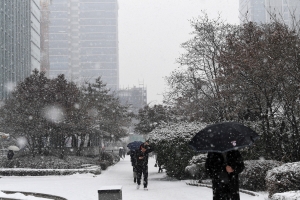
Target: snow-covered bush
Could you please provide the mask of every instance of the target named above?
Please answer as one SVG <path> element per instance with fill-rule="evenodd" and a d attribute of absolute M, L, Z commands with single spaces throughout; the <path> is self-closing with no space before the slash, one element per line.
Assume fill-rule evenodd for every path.
<path fill-rule="evenodd" d="M 265 180 L 267 173 L 268 170 L 272 169 L 281 165 L 281 162 L 269 160 L 246 160 L 248 161 L 244 161 L 245 167 L 243 171 L 239 176 L 240 184 L 240 188 L 241 188 L 253 191 L 265 191 L 266 189 L 266 185 Z"/>
<path fill-rule="evenodd" d="M 99 161 L 99 164 L 102 170 L 106 170 L 110 165 L 110 163 L 109 162 L 104 160 L 105 161 Z"/>
<path fill-rule="evenodd" d="M 117 155 L 113 153 L 109 152 L 103 152 L 101 155 L 101 157 L 100 162 L 101 162 L 105 161 L 110 167 L 110 165 L 114 165 L 116 163 L 120 161 L 120 157 Z"/>
<path fill-rule="evenodd" d="M 269 197 L 276 193 L 280 193 L 299 190 L 300 180 L 300 162 L 294 162 L 292 163 L 287 163 L 268 171 L 267 173 L 266 180 L 267 189 L 269 193 Z"/>
<path fill-rule="evenodd" d="M 300 190 L 296 191 L 293 191 L 281 193 L 277 193 L 273 195 L 270 199 L 273 200 L 299 200 L 300 198 Z"/>
<path fill-rule="evenodd" d="M 96 175 L 101 174 L 101 168 L 98 166 L 90 166 L 92 167 L 88 167 L 79 169 L 38 169 L 18 168 L 12 168 L 0 169 L 0 175 L 3 176 L 41 176 L 60 175 L 69 175 L 79 173 L 91 173 Z"/>
<path fill-rule="evenodd" d="M 205 163 L 207 155 L 208 154 L 200 154 L 196 156 L 193 156 L 191 160 L 190 159 L 189 164 L 185 169 L 186 173 L 191 176 L 189 178 L 193 179 L 200 180 L 208 178 L 208 176 L 205 169 Z"/>
<path fill-rule="evenodd" d="M 185 170 L 186 166 L 188 166 L 191 159 L 195 154 L 194 150 L 187 144 L 197 132 L 205 127 L 205 124 L 193 123 L 180 123 L 174 124 L 162 125 L 153 130 L 149 135 L 149 139 L 150 143 L 154 145 L 155 151 L 160 157 L 160 164 L 163 165 L 166 172 L 168 176 L 175 177 L 179 179 L 183 179 L 187 177 Z"/>

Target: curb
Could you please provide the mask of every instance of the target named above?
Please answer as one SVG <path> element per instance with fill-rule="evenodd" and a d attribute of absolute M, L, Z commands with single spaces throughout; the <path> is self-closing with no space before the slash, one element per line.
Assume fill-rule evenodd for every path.
<path fill-rule="evenodd" d="M 186 182 L 187 185 L 202 187 L 205 187 L 212 188 L 212 185 L 200 183 L 188 183 Z M 260 196 L 260 195 L 254 192 L 242 189 L 239 189 L 240 192 L 250 195 L 255 196 Z"/>
<path fill-rule="evenodd" d="M 30 195 L 35 197 L 39 197 L 51 199 L 56 200 L 68 200 L 65 198 L 53 195 L 46 194 L 40 193 L 30 192 L 14 191 L 10 191 L 2 190 L 2 192 L 8 194 L 21 193 L 25 195 L 26 196 Z M 19 199 L 12 198 L 0 197 L 0 200 L 17 200 Z"/>

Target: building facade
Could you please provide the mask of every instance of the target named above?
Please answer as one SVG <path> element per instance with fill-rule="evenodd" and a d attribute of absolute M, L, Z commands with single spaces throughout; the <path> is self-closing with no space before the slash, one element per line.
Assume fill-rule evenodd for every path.
<path fill-rule="evenodd" d="M 49 57 L 50 67 L 49 74 L 50 78 L 55 78 L 59 74 L 64 74 L 68 80 L 78 83 L 82 83 L 86 81 L 92 82 L 100 76 L 110 89 L 117 90 L 119 86 L 119 64 L 118 41 L 118 5 L 117 0 L 52 0 L 50 7 L 49 42 Z"/>
<path fill-rule="evenodd" d="M 8 98 L 11 91 L 17 83 L 22 81 L 31 74 L 32 70 L 36 68 L 36 69 L 40 70 L 40 6 L 38 0 L 26 0 L 22 1 L 16 0 L 1 0 L 0 3 L 0 100 Z"/>
<path fill-rule="evenodd" d="M 130 111 L 135 114 L 138 114 L 139 109 L 140 109 L 144 108 L 147 104 L 147 90 L 142 83 L 141 87 L 136 87 L 121 89 L 118 92 L 118 96 L 121 104 L 129 107 L 129 111 Z M 133 118 L 131 122 L 131 124 L 128 130 L 128 133 L 131 133 L 135 135 L 134 132 L 134 128 L 138 121 L 137 119 Z"/>
<path fill-rule="evenodd" d="M 283 22 L 289 26 L 289 27 L 293 27 L 298 20 L 299 22 L 300 16 L 300 1 L 298 0 L 265 0 L 266 10 L 266 22 L 270 22 L 274 20 L 275 16 L 279 21 Z"/>
<path fill-rule="evenodd" d="M 269 23 L 275 20 L 286 23 L 290 27 L 294 26 L 296 21 L 299 21 L 300 17 L 300 0 L 239 0 L 239 6 L 240 16 L 239 16 L 241 24 L 250 21 L 258 23 Z"/>
<path fill-rule="evenodd" d="M 118 96 L 120 101 L 122 105 L 127 105 L 133 113 L 137 114 L 139 109 L 140 109 L 147 105 L 147 91 L 145 87 L 131 87 L 133 88 L 120 89 L 118 92 Z"/>
<path fill-rule="evenodd" d="M 265 0 L 239 0 L 239 16 L 240 22 L 241 24 L 250 21 L 260 23 L 265 23 L 266 21 L 266 17 Z"/>

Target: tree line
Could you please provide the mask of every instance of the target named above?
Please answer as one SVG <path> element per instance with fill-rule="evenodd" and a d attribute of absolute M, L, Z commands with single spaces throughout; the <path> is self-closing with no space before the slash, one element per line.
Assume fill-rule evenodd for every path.
<path fill-rule="evenodd" d="M 300 37 L 299 26 L 289 27 L 277 20 L 271 23 L 260 24 L 249 22 L 242 25 L 232 25 L 224 22 L 219 18 L 211 20 L 205 15 L 190 22 L 193 28 L 192 38 L 181 45 L 185 52 L 178 59 L 180 67 L 172 72 L 166 79 L 169 89 L 164 95 L 164 111 L 166 115 L 162 120 L 157 118 L 143 115 L 148 109 L 156 111 L 158 106 L 142 109 L 139 114 L 140 122 L 136 127 L 136 131 L 148 134 L 155 128 L 145 131 L 140 128 L 140 124 L 146 120 L 158 123 L 163 122 L 167 123 L 176 121 L 202 122 L 208 124 L 225 121 L 237 121 L 251 127 L 260 134 L 260 138 L 255 145 L 246 152 L 247 159 L 256 159 L 262 158 L 288 162 L 300 160 L 300 135 L 299 131 L 300 109 L 299 99 L 300 89 Z"/>
<path fill-rule="evenodd" d="M 85 142 L 90 146 L 97 146 L 100 139 L 110 138 L 113 133 L 115 140 L 125 136 L 132 117 L 128 111 L 126 106 L 121 105 L 117 97 L 106 86 L 102 81 L 100 76 L 94 83 L 86 83 L 79 87 L 75 83 L 67 81 L 63 75 L 58 75 L 57 78 L 49 79 L 45 76 L 45 73 L 34 70 L 30 77 L 27 78 L 16 86 L 15 90 L 11 93 L 10 98 L 4 101 L 4 105 L 0 107 L 1 121 L 0 120 L 2 132 L 10 133 L 13 138 L 25 138 L 28 148 L 33 156 L 44 153 L 46 148 L 61 149 L 60 157 L 64 157 L 64 148 L 68 139 L 72 139 L 71 146 L 77 149 L 77 155 L 81 154 L 82 148 Z"/>

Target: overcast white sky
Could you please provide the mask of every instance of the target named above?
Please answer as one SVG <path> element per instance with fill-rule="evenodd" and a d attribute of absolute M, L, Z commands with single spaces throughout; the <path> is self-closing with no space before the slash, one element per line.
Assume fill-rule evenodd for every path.
<path fill-rule="evenodd" d="M 179 45 L 191 38 L 190 34 L 192 30 L 188 21 L 201 15 L 201 10 L 206 11 L 211 18 L 216 18 L 218 13 L 230 23 L 238 24 L 238 6 L 239 0 L 119 0 L 119 59 L 120 87 L 124 88 L 144 85 L 147 89 L 148 101 L 151 105 L 162 103 L 163 97 L 163 93 L 166 89 L 166 83 L 164 77 L 169 76 L 171 72 L 179 66 L 175 61 L 183 51 Z"/>

